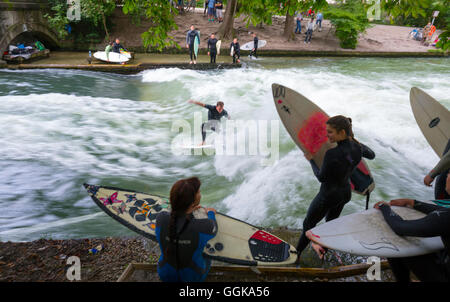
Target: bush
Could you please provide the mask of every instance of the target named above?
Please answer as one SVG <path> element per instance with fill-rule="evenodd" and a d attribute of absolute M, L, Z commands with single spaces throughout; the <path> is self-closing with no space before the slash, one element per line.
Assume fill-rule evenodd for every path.
<path fill-rule="evenodd" d="M 336 35 L 340 41 L 340 47 L 347 49 L 355 49 L 358 42 L 358 35 L 366 30 L 370 25 L 367 16 L 367 8 L 359 0 L 347 0 L 344 4 L 341 0 L 336 6 L 329 6 L 324 12 L 324 18 L 328 19 L 336 29 Z"/>

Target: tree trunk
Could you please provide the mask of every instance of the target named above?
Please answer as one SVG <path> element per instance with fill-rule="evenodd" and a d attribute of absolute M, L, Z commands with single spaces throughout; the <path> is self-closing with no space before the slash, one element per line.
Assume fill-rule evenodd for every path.
<path fill-rule="evenodd" d="M 283 35 L 287 40 L 288 41 L 293 40 L 295 39 L 294 30 L 294 22 L 295 17 L 290 15 L 289 14 L 289 8 L 286 13 L 286 18 L 284 30 Z"/>
<path fill-rule="evenodd" d="M 238 0 L 228 0 L 228 1 L 224 18 L 224 21 L 218 30 L 217 36 L 221 37 L 221 39 L 230 39 L 230 41 L 233 37 L 234 25 L 234 17 L 237 5 Z"/>
<path fill-rule="evenodd" d="M 102 13 L 102 19 L 104 28 L 106 35 L 107 41 L 110 42 L 110 38 L 108 30 L 106 24 L 106 19 L 103 11 Z"/>

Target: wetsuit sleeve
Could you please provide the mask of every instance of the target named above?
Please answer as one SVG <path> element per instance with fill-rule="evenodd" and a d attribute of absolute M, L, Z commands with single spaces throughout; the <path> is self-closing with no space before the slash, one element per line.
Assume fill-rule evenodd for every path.
<path fill-rule="evenodd" d="M 197 231 L 206 235 L 207 235 L 206 241 L 212 238 L 217 234 L 218 228 L 214 212 L 210 211 L 207 214 L 208 218 L 202 219 L 196 219 L 195 222 L 195 227 L 196 231 Z"/>
<path fill-rule="evenodd" d="M 428 237 L 443 236 L 448 236 L 450 233 L 450 210 L 442 208 L 438 210 L 430 212 L 428 215 L 423 218 L 414 220 L 404 220 L 387 205 L 383 205 L 379 207 L 385 219 L 388 224 L 395 233 L 400 236 Z"/>
<path fill-rule="evenodd" d="M 198 44 L 200 47 L 200 36 L 198 32 L 197 30 L 196 35 L 198 38 Z"/>
<path fill-rule="evenodd" d="M 213 110 L 215 107 L 216 106 L 205 104 L 205 106 L 204 107 L 209 110 Z"/>
<path fill-rule="evenodd" d="M 189 30 L 186 36 L 186 43 L 187 45 L 190 44 L 189 41 L 189 36 L 190 32 Z"/>
<path fill-rule="evenodd" d="M 434 178 L 441 173 L 449 169 L 450 169 L 450 151 L 448 151 L 442 158 L 438 163 L 432 170 L 429 175 L 433 178 Z"/>
<path fill-rule="evenodd" d="M 227 111 L 226 110 L 222 110 L 224 111 L 224 116 L 228 118 L 229 118 L 229 115 Z"/>
<path fill-rule="evenodd" d="M 442 207 L 434 204 L 428 203 L 423 202 L 416 200 L 414 202 L 414 209 L 415 209 L 423 213 L 428 214 L 436 210 L 440 210 L 445 209 Z"/>
<path fill-rule="evenodd" d="M 207 50 L 210 51 L 211 39 L 208 39 L 207 46 Z"/>
<path fill-rule="evenodd" d="M 364 157 L 370 160 L 373 160 L 375 158 L 375 154 L 374 151 L 365 145 L 360 143 L 362 153 L 362 157 Z"/>

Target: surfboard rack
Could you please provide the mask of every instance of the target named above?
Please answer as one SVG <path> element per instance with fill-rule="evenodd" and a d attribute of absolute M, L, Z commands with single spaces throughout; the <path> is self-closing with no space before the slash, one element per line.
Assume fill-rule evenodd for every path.
<path fill-rule="evenodd" d="M 352 265 L 339 266 L 330 268 L 297 268 L 292 266 L 280 267 L 258 266 L 216 265 L 212 266 L 206 281 L 215 281 L 219 276 L 221 281 L 226 280 L 226 275 L 231 276 L 235 279 L 229 281 L 236 281 L 236 278 L 258 279 L 263 276 L 268 277 L 276 276 L 296 278 L 315 279 L 334 279 L 348 277 L 365 274 L 370 267 L 368 264 L 354 264 Z M 157 264 L 137 263 L 130 263 L 116 282 L 130 282 L 149 281 L 148 274 L 158 274 L 157 273 Z M 381 270 L 389 269 L 389 265 L 387 261 L 381 261 Z M 159 280 L 158 276 L 156 275 L 156 279 Z"/>

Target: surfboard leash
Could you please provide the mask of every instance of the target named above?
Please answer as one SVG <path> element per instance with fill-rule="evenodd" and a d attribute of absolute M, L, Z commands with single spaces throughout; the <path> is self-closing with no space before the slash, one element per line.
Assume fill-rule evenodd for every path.
<path fill-rule="evenodd" d="M 369 203 L 370 199 L 370 192 L 368 191 L 366 195 L 366 210 L 368 210 Z"/>

